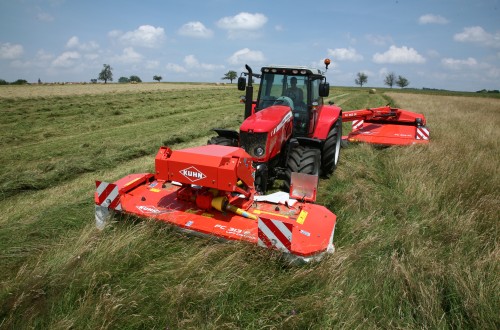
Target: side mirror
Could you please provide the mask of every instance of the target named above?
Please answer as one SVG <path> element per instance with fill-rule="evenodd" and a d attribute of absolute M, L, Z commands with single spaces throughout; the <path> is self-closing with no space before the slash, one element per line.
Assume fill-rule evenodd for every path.
<path fill-rule="evenodd" d="M 238 84 L 237 82 L 238 88 L 238 90 L 243 91 L 245 90 L 246 85 L 246 81 L 245 77 L 242 76 L 238 78 Z"/>
<path fill-rule="evenodd" d="M 326 83 L 321 83 L 319 86 L 319 96 L 324 97 L 328 97 L 329 95 L 330 88 L 329 83 L 325 82 Z"/>

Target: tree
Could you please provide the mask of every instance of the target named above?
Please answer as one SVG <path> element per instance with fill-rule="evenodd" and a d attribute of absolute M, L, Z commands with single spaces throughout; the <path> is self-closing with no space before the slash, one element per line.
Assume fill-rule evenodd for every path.
<path fill-rule="evenodd" d="M 237 78 L 237 73 L 238 72 L 234 71 L 231 70 L 227 72 L 224 76 L 224 77 L 220 78 L 223 80 L 230 80 L 231 84 L 233 80 Z"/>
<path fill-rule="evenodd" d="M 130 82 L 129 78 L 125 77 L 123 77 L 123 76 L 119 78 L 118 82 L 121 83 L 128 83 Z"/>
<path fill-rule="evenodd" d="M 142 81 L 137 75 L 133 75 L 131 76 L 130 76 L 129 80 L 130 82 L 141 83 Z"/>
<path fill-rule="evenodd" d="M 28 84 L 28 81 L 24 79 L 19 79 L 11 83 L 13 85 L 24 85 Z"/>
<path fill-rule="evenodd" d="M 400 88 L 404 88 L 409 85 L 409 81 L 404 77 L 402 76 L 398 76 L 398 80 L 396 81 L 396 85 L 400 87 Z"/>
<path fill-rule="evenodd" d="M 0 79 L 0 85 L 8 85 L 8 82 L 6 80 L 2 79 Z"/>
<path fill-rule="evenodd" d="M 385 77 L 384 84 L 388 86 L 390 86 L 390 88 L 392 88 L 396 81 L 396 77 L 395 73 L 391 72 Z"/>
<path fill-rule="evenodd" d="M 367 83 L 368 77 L 367 75 L 362 72 L 358 72 L 357 74 L 357 78 L 355 80 L 355 84 L 360 85 L 361 88 L 363 85 L 363 84 Z"/>
<path fill-rule="evenodd" d="M 104 64 L 103 67 L 102 71 L 99 74 L 98 79 L 104 81 L 104 83 L 107 83 L 108 80 L 113 82 L 112 71 L 113 70 L 109 64 Z"/>
<path fill-rule="evenodd" d="M 163 77 L 157 75 L 153 76 L 153 80 L 155 80 L 159 82 L 163 79 L 161 78 Z"/>

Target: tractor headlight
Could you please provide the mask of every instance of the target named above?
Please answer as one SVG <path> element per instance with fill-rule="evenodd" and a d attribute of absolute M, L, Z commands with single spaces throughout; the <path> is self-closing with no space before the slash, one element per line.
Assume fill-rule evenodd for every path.
<path fill-rule="evenodd" d="M 263 156 L 265 151 L 263 147 L 259 146 L 254 149 L 254 154 L 256 157 L 260 157 Z"/>

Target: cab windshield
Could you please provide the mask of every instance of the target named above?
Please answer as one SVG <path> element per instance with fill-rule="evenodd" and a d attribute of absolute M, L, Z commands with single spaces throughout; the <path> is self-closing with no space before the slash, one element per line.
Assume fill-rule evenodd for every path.
<path fill-rule="evenodd" d="M 308 76 L 302 76 L 281 74 L 269 73 L 265 73 L 261 78 L 262 85 L 259 91 L 258 102 L 255 110 L 258 111 L 273 105 L 274 104 L 285 104 L 290 106 L 294 110 L 301 108 L 306 108 L 308 97 Z"/>

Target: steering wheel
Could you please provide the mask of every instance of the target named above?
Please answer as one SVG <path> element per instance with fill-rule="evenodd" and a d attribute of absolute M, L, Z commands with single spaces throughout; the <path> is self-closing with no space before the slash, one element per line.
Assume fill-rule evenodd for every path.
<path fill-rule="evenodd" d="M 284 105 L 290 107 L 293 111 L 294 107 L 294 104 L 291 98 L 286 96 L 279 96 L 275 101 L 273 105 Z"/>

